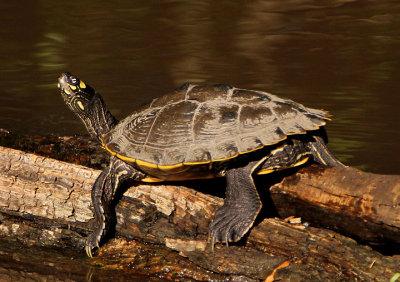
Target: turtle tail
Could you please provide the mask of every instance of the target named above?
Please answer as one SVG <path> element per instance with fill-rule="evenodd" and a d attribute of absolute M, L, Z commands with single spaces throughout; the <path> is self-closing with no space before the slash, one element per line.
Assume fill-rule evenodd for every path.
<path fill-rule="evenodd" d="M 308 146 L 313 156 L 314 160 L 315 161 L 325 166 L 332 166 L 330 167 L 338 166 L 345 167 L 345 165 L 343 164 L 333 156 L 333 155 L 328 149 L 322 137 L 318 136 L 313 136 L 314 140 L 314 141 L 308 143 Z"/>

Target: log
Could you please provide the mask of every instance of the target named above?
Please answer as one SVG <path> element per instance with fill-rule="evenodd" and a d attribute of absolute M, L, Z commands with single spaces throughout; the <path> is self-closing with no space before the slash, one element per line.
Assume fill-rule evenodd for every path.
<path fill-rule="evenodd" d="M 117 209 L 117 232 L 122 238 L 114 240 L 102 248 L 100 254 L 92 263 L 106 267 L 116 266 L 126 269 L 149 269 L 149 265 L 153 265 L 154 272 L 174 269 L 173 273 L 180 273 L 186 277 L 206 279 L 217 279 L 230 276 L 255 279 L 277 278 L 282 279 L 344 279 L 389 280 L 399 268 L 399 260 L 395 257 L 385 256 L 351 239 L 329 230 L 307 226 L 301 223 L 292 223 L 274 218 L 268 218 L 258 222 L 244 241 L 227 248 L 218 244 L 214 253 L 209 251 L 206 243 L 208 226 L 216 209 L 222 204 L 222 199 L 214 196 L 207 195 L 186 187 L 165 185 L 136 185 L 132 188 L 124 187 L 125 193 L 117 195 L 120 199 Z M 83 239 L 93 225 L 93 217 L 90 200 L 90 188 L 100 171 L 6 148 L 0 148 L 0 234 L 15 237 L 28 244 L 37 244 L 53 246 L 83 246 Z M 304 199 L 303 194 L 295 189 L 286 188 L 286 193 L 282 187 L 291 187 L 291 183 L 325 191 L 329 195 L 331 190 L 323 186 L 330 182 L 323 178 L 325 174 L 335 174 L 335 169 L 325 169 L 314 168 L 302 170 L 270 188 L 276 206 L 286 198 L 291 205 L 298 196 L 300 204 Z M 167 247 L 153 247 L 153 257 L 146 257 L 141 250 L 150 244 L 129 240 L 135 238 L 141 238 L 145 241 Z M 177 255 L 155 254 L 155 249 L 167 252 L 168 248 L 178 251 L 181 258 L 176 267 Z M 365 202 L 359 201 L 358 207 L 364 207 L 360 203 L 373 203 L 375 198 L 362 195 Z M 391 213 L 376 212 L 376 217 L 380 220 Z M 343 209 L 346 202 L 338 201 L 337 213 Z M 185 272 L 191 262 L 197 266 Z M 316 174 L 319 180 L 315 182 L 309 182 Z M 161 261 L 160 257 L 168 257 L 170 261 Z M 353 216 L 362 216 L 360 209 Z M 391 193 L 399 193 L 396 189 L 396 183 Z M 396 218 L 399 212 L 395 212 L 390 218 Z M 311 203 L 316 207 L 319 199 Z M 335 195 L 340 199 L 338 191 Z M 399 199 L 396 195 L 392 199 Z"/>
<path fill-rule="evenodd" d="M 295 215 L 313 223 L 330 228 L 342 233 L 350 235 L 363 243 L 371 244 L 395 253 L 400 253 L 400 175 L 380 175 L 364 172 L 350 167 L 325 169 L 320 166 L 312 166 L 302 169 L 297 173 L 284 178 L 282 182 L 272 186 L 270 190 L 271 196 L 280 216 L 285 217 Z"/>
<path fill-rule="evenodd" d="M 301 169 L 296 173 L 292 170 L 274 174 L 273 177 L 263 177 L 258 179 L 257 184 L 264 199 L 264 216 L 278 215 L 283 218 L 292 216 L 299 217 L 316 226 L 326 227 L 351 236 L 364 244 L 368 244 L 387 252 L 400 253 L 400 238 L 399 234 L 400 222 L 400 176 L 392 175 L 380 175 L 364 172 L 351 168 L 344 168 L 324 169 L 320 166 L 315 165 Z M 0 145 L 6 146 L 41 155 L 98 169 L 104 168 L 108 161 L 109 155 L 97 143 L 87 136 L 62 137 L 54 136 L 34 136 L 19 134 L 14 134 L 0 128 Z M 198 190 L 222 197 L 224 196 L 223 181 L 212 181 L 210 182 L 190 182 L 184 184 Z"/>

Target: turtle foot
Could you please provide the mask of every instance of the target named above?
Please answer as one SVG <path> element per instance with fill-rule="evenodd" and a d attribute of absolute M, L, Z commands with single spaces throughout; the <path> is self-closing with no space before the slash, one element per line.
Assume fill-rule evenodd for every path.
<path fill-rule="evenodd" d="M 236 242 L 240 240 L 248 231 L 251 227 L 253 223 L 258 212 L 258 209 L 254 211 L 247 209 L 228 206 L 223 205 L 215 214 L 214 219 L 209 228 L 209 240 L 212 251 L 216 242 L 225 242 L 227 246 L 229 242 Z"/>

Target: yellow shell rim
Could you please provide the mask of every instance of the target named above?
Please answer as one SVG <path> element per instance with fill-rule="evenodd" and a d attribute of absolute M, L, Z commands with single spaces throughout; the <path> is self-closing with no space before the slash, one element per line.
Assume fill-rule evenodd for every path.
<path fill-rule="evenodd" d="M 238 153 L 232 156 L 225 158 L 217 159 L 208 161 L 192 162 L 187 162 L 179 163 L 171 165 L 161 165 L 125 156 L 117 153 L 113 151 L 104 143 L 102 139 L 102 145 L 106 150 L 120 159 L 127 162 L 136 164 L 140 167 L 143 167 L 151 169 L 158 169 L 163 171 L 167 171 L 186 166 L 193 166 L 212 163 L 217 162 L 226 161 L 237 157 L 241 155 L 247 154 L 261 149 L 267 146 L 271 146 L 279 143 L 286 139 L 292 135 L 296 135 L 307 134 L 308 131 L 313 131 L 313 130 L 304 131 L 299 133 L 292 133 L 288 134 L 283 138 L 273 143 L 268 144 L 264 144 L 260 146 L 250 150 L 244 152 Z M 316 126 L 315 131 L 326 125 L 325 120 L 331 120 L 327 118 L 324 118 L 324 123 Z"/>

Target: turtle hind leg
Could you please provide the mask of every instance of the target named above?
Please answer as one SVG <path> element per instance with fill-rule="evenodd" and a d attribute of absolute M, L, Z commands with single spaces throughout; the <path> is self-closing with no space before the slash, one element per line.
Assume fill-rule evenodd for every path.
<path fill-rule="evenodd" d="M 262 205 L 252 177 L 253 170 L 258 167 L 259 162 L 253 162 L 242 168 L 234 168 L 227 171 L 226 176 L 227 181 L 226 196 L 223 206 L 215 213 L 213 222 L 210 224 L 209 231 L 209 237 L 211 248 L 214 247 L 215 242 L 225 242 L 225 243 L 238 241 L 246 234 L 253 224 L 257 215 L 260 210 Z"/>
<path fill-rule="evenodd" d="M 307 145 L 313 156 L 314 160 L 315 161 L 323 165 L 332 167 L 337 166 L 345 167 L 345 165 L 343 164 L 333 156 L 333 155 L 328 149 L 322 137 L 318 136 L 313 136 L 314 140 L 307 143 Z"/>
<path fill-rule="evenodd" d="M 97 225 L 94 231 L 86 238 L 85 247 L 86 252 L 89 257 L 93 257 L 93 250 L 99 247 L 100 242 L 108 231 L 109 233 L 114 217 L 112 207 L 112 201 L 115 191 L 124 180 L 131 179 L 138 180 L 146 176 L 142 172 L 138 171 L 124 162 L 115 157 L 111 157 L 110 163 L 108 167 L 104 169 L 96 180 L 92 188 L 91 195 Z"/>

